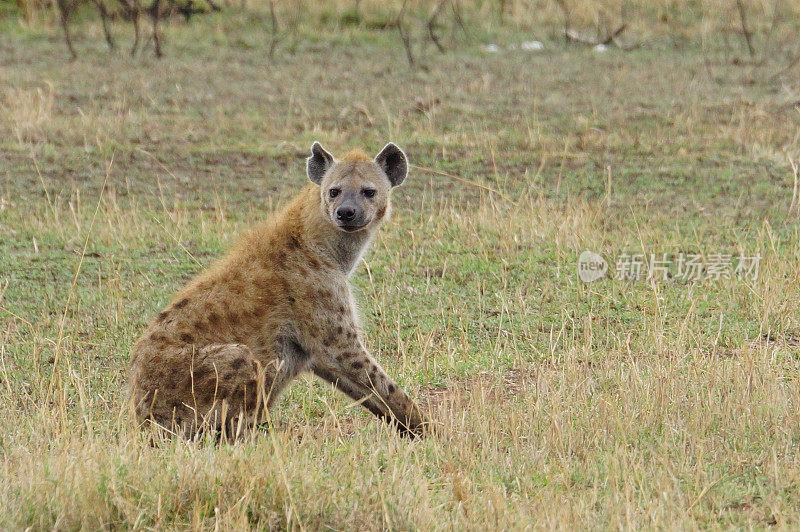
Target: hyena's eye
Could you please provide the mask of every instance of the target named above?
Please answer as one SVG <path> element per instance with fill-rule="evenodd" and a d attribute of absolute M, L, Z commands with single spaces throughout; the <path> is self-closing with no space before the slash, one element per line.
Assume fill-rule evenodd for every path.
<path fill-rule="evenodd" d="M 376 189 L 363 189 L 362 192 L 363 195 L 368 198 L 372 198 L 374 197 L 376 193 Z"/>
<path fill-rule="evenodd" d="M 331 198 L 335 198 L 340 194 L 341 190 L 337 188 L 333 188 L 329 189 L 329 197 Z"/>

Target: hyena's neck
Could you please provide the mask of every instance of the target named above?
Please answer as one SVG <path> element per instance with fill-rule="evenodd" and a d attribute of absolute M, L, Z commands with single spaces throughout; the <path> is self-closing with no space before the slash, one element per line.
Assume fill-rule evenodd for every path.
<path fill-rule="evenodd" d="M 321 200 L 317 186 L 311 186 L 302 193 L 300 203 L 303 235 L 307 243 L 335 264 L 345 276 L 349 276 L 354 270 L 373 238 L 376 228 L 372 226 L 368 229 L 350 233 L 345 232 L 335 227 L 326 217 L 321 207 Z"/>

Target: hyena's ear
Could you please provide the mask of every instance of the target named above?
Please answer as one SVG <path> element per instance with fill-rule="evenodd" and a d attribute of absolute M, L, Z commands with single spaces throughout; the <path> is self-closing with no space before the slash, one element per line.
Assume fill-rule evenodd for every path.
<path fill-rule="evenodd" d="M 389 179 L 393 187 L 400 185 L 406 178 L 408 170 L 408 165 L 405 153 L 396 144 L 389 142 L 375 158 L 375 161 L 378 165 L 385 173 Z"/>
<path fill-rule="evenodd" d="M 315 141 L 312 145 L 311 150 L 312 155 L 307 158 L 307 174 L 310 180 L 315 184 L 319 184 L 327 170 L 333 165 L 334 159 L 332 155 L 322 147 L 320 143 Z"/>

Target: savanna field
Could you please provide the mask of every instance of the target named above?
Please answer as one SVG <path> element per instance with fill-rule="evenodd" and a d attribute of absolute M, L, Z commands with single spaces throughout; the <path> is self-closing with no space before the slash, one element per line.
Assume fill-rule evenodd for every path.
<path fill-rule="evenodd" d="M 383 530 L 798 528 L 800 523 L 800 206 L 797 166 L 800 161 L 800 12 L 793 2 L 744 2 L 754 53 L 744 40 L 737 2 L 567 2 L 573 28 L 588 37 L 625 23 L 625 30 L 604 51 L 582 42 L 565 43 L 559 2 L 460 2 L 464 26 L 445 8 L 434 26 L 445 51 L 440 54 L 424 27 L 433 3 L 406 2 L 404 22 L 415 64 L 410 65 L 396 21 L 401 2 L 276 2 L 277 34 L 267 5 L 223 5 L 221 11 L 163 23 L 164 58 L 154 58 L 152 41 L 130 58 L 131 25 L 112 20 L 119 50 L 110 53 L 92 6 L 78 9 L 71 24 L 78 60 L 70 61 L 54 11 L 19 14 L 17 4 L 0 6 L 0 529 L 234 529 Z M 295 381 L 272 412 L 272 426 L 238 443 L 156 441 L 133 425 L 126 403 L 126 372 L 131 347 L 143 329 L 185 281 L 211 263 L 250 225 L 267 216 L 306 185 L 305 158 L 314 139 L 338 155 L 358 146 L 374 155 L 390 139 L 405 149 L 412 165 L 407 182 L 394 193 L 394 213 L 353 277 L 368 348 L 440 426 L 437 436 L 406 439 L 310 374 Z M 758 275 L 679 277 L 619 279 L 615 264 L 620 256 L 694 255 L 708 263 L 714 255 L 759 257 Z M 589 249 L 610 263 L 606 277 L 587 284 L 578 277 L 578 256 Z M 533 40 L 543 42 L 541 51 L 519 45 Z"/>

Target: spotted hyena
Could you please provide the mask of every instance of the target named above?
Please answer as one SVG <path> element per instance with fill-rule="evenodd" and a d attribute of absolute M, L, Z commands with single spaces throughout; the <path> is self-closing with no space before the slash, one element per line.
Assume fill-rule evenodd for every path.
<path fill-rule="evenodd" d="M 189 436 L 204 428 L 238 433 L 259 422 L 287 384 L 300 373 L 309 370 L 366 407 L 370 412 L 393 423 L 404 433 L 421 434 L 430 424 L 407 394 L 389 377 L 365 347 L 357 325 L 357 312 L 348 280 L 378 228 L 389 217 L 391 190 L 405 180 L 408 164 L 404 152 L 391 142 L 373 159 L 356 150 L 337 160 L 316 141 L 307 160 L 307 175 L 311 182 L 287 207 L 250 231 L 218 262 L 189 282 L 153 320 L 133 349 L 130 371 L 130 391 L 137 418 Z"/>

